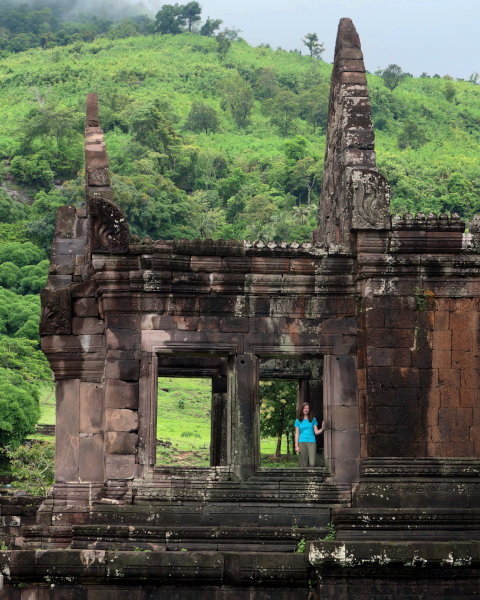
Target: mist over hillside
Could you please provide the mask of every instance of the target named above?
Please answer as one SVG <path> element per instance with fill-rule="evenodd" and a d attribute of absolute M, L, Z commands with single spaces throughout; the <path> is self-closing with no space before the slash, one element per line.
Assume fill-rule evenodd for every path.
<path fill-rule="evenodd" d="M 11 7 L 17 7 L 23 5 L 27 5 L 36 10 L 40 10 L 45 7 L 50 8 L 54 16 L 61 21 L 65 21 L 74 20 L 84 15 L 105 19 L 118 20 L 142 14 L 154 16 L 164 2 L 157 0 L 130 1 L 126 0 L 104 0 L 100 2 L 92 0 L 0 0 L 0 8 Z"/>

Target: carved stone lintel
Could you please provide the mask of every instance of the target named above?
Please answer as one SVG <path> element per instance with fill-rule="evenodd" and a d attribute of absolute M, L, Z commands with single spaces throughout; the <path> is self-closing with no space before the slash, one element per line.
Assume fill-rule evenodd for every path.
<path fill-rule="evenodd" d="M 47 288 L 40 291 L 41 305 L 41 315 L 39 329 L 41 335 L 57 335 L 70 334 L 72 326 L 72 318 L 71 291 L 69 287 L 52 290 Z"/>
<path fill-rule="evenodd" d="M 90 251 L 103 251 L 115 253 L 119 253 L 128 251 L 129 237 L 129 228 L 124 211 L 112 201 L 102 196 L 91 196 L 88 200 L 89 228 L 89 245 Z"/>
<path fill-rule="evenodd" d="M 352 229 L 374 229 L 381 230 L 390 228 L 390 213 L 389 209 L 390 201 L 390 194 L 389 185 L 386 179 L 376 170 L 354 169 L 350 172 L 349 193 L 351 199 L 352 213 Z"/>

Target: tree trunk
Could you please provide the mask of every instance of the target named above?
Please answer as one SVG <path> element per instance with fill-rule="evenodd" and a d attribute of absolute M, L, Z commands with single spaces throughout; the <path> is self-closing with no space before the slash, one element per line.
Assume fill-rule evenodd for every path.
<path fill-rule="evenodd" d="M 281 417 L 279 430 L 278 434 L 276 452 L 275 454 L 276 458 L 280 458 L 281 454 L 281 448 L 282 438 L 284 430 L 284 421 L 285 405 L 281 403 Z"/>
<path fill-rule="evenodd" d="M 277 442 L 277 443 L 275 455 L 276 458 L 280 458 L 281 454 L 282 432 L 278 435 Z"/>
<path fill-rule="evenodd" d="M 290 441 L 288 433 L 286 433 L 286 439 L 287 447 L 287 451 L 286 452 L 288 456 L 290 453 Z"/>

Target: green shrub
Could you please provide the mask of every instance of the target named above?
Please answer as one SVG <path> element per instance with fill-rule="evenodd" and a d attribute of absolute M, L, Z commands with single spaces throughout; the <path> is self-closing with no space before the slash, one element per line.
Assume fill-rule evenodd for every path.
<path fill-rule="evenodd" d="M 10 461 L 12 476 L 12 485 L 23 490 L 29 494 L 35 495 L 46 496 L 48 489 L 54 482 L 54 457 L 55 451 L 53 442 L 47 442 L 31 441 L 15 448 L 10 447 L 6 449 L 6 453 Z"/>

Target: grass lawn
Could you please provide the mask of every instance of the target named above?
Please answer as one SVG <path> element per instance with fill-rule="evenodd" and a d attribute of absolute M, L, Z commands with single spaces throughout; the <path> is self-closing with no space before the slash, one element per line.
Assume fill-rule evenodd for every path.
<path fill-rule="evenodd" d="M 38 423 L 42 424 L 55 425 L 55 410 L 56 406 L 55 401 L 55 390 L 53 386 L 47 386 L 47 385 L 42 388 L 40 395 L 40 415 Z"/>

